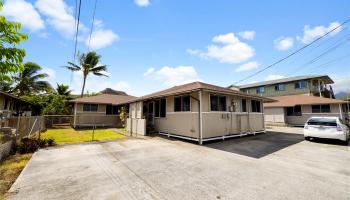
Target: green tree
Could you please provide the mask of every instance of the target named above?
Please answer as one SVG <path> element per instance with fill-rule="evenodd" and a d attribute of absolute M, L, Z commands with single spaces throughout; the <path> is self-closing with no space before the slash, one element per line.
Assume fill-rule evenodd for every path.
<path fill-rule="evenodd" d="M 23 41 L 29 37 L 25 34 L 19 32 L 21 25 L 20 23 L 7 21 L 4 16 L 0 16 L 0 82 L 10 81 L 11 79 L 10 73 L 16 73 L 20 72 L 23 68 L 23 59 L 26 54 L 24 49 L 15 48 L 15 47 Z M 3 6 L 3 1 L 0 0 L 0 12 Z"/>
<path fill-rule="evenodd" d="M 20 96 L 26 95 L 32 92 L 37 92 L 35 93 L 53 90 L 48 82 L 43 80 L 45 78 L 49 76 L 45 73 L 40 73 L 41 67 L 35 63 L 29 62 L 28 62 L 24 64 L 24 70 L 13 77 L 14 81 L 15 81 L 14 92 L 18 94 Z"/>
<path fill-rule="evenodd" d="M 81 71 L 83 74 L 83 84 L 81 93 L 81 97 L 83 97 L 87 77 L 91 72 L 93 75 L 100 76 L 104 76 L 109 77 L 106 75 L 102 73 L 107 71 L 107 66 L 105 65 L 99 65 L 100 60 L 101 58 L 102 57 L 95 52 L 88 52 L 87 54 L 83 54 L 79 56 L 79 65 L 71 62 L 68 62 L 68 66 L 64 66 L 69 70 L 76 72 Z"/>
<path fill-rule="evenodd" d="M 35 94 L 33 93 L 28 95 L 22 96 L 23 99 L 31 103 L 32 105 L 34 115 L 46 114 L 49 115 L 63 115 L 70 114 L 71 109 L 68 104 L 67 102 L 68 102 L 65 96 L 59 95 L 57 93 L 51 92 L 52 93 L 40 94 Z"/>
<path fill-rule="evenodd" d="M 69 86 L 68 85 L 60 84 L 57 83 L 56 91 L 57 93 L 58 94 L 62 96 L 65 96 L 67 98 L 71 98 L 71 90 L 69 90 Z"/>

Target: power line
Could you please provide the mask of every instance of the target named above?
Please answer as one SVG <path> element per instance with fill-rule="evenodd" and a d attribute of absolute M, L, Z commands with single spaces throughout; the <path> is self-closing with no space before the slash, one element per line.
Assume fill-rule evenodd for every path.
<path fill-rule="evenodd" d="M 338 26 L 327 32 L 321 36 L 314 40 L 310 43 L 306 45 L 305 45 L 297 50 L 293 52 L 285 57 L 282 58 L 270 65 L 248 76 L 247 77 L 240 80 L 234 83 L 235 86 L 236 84 L 246 80 L 257 75 L 266 70 L 282 62 L 292 56 L 300 52 L 311 45 L 328 35 L 350 21 L 350 18 L 346 20 Z"/>
<path fill-rule="evenodd" d="M 302 66 L 295 69 L 292 72 L 288 73 L 293 75 L 297 73 L 301 70 L 305 69 L 305 67 L 306 67 L 313 63 L 317 61 L 324 56 L 335 50 L 341 46 L 342 45 L 343 45 L 350 40 L 350 38 L 349 36 L 348 38 L 349 34 L 345 40 L 342 40 L 345 38 L 342 38 L 336 42 L 334 46 L 332 46 L 322 53 L 311 60 L 303 64 Z"/>
<path fill-rule="evenodd" d="M 322 67 L 327 66 L 332 63 L 341 61 L 342 60 L 347 59 L 345 58 L 350 58 L 349 55 L 350 57 L 350 54 L 347 54 L 340 57 L 336 57 L 338 58 L 333 59 L 321 64 L 311 68 L 308 70 L 311 74 L 311 72 L 315 73 L 315 72 L 320 70 Z"/>
<path fill-rule="evenodd" d="M 74 59 L 73 59 L 75 63 L 75 61 L 77 46 L 78 36 L 79 32 L 80 18 L 81 4 L 81 0 L 79 0 L 78 10 L 77 17 L 76 32 L 75 38 L 74 53 Z"/>
<path fill-rule="evenodd" d="M 96 9 L 97 5 L 97 0 L 95 0 L 95 2 L 93 12 L 92 22 L 91 26 L 89 39 L 88 46 L 88 50 L 90 50 L 91 37 L 92 37 L 93 30 L 95 18 Z"/>

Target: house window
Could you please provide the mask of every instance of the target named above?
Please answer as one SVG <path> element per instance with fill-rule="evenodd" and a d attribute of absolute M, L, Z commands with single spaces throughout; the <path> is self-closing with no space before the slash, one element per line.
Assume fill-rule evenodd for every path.
<path fill-rule="evenodd" d="M 156 100 L 155 103 L 154 107 L 155 105 L 155 112 L 154 116 L 157 117 L 161 116 L 160 115 L 160 100 Z"/>
<path fill-rule="evenodd" d="M 256 93 L 260 94 L 265 92 L 265 91 L 264 87 L 259 87 L 256 89 Z"/>
<path fill-rule="evenodd" d="M 260 101 L 256 100 L 251 100 L 251 104 L 252 112 L 261 112 L 261 105 Z"/>
<path fill-rule="evenodd" d="M 331 112 L 330 105 L 328 104 L 324 105 L 312 105 L 312 113 L 329 113 Z"/>
<path fill-rule="evenodd" d="M 301 81 L 295 82 L 295 89 L 302 89 L 307 88 L 307 81 L 303 80 L 305 81 Z"/>
<path fill-rule="evenodd" d="M 247 112 L 247 106 L 246 99 L 242 99 L 241 102 L 241 111 L 243 112 Z"/>
<path fill-rule="evenodd" d="M 278 84 L 276 85 L 275 86 L 275 91 L 284 91 L 285 89 L 285 85 L 283 84 Z"/>
<path fill-rule="evenodd" d="M 212 95 L 211 93 L 210 98 L 211 111 L 226 111 L 226 96 Z"/>
<path fill-rule="evenodd" d="M 166 117 L 166 99 L 159 99 L 161 100 L 156 100 L 155 103 L 155 117 L 162 117 L 162 118 Z"/>
<path fill-rule="evenodd" d="M 184 96 L 182 96 L 174 97 L 174 111 L 177 112 L 186 111 L 190 111 L 190 96 L 188 95 Z"/>
<path fill-rule="evenodd" d="M 119 106 L 107 105 L 106 108 L 106 115 L 118 115 L 119 110 Z"/>
<path fill-rule="evenodd" d="M 301 106 L 299 105 L 297 105 L 293 107 L 287 107 L 287 116 L 301 116 L 302 114 L 301 110 Z"/>
<path fill-rule="evenodd" d="M 83 104 L 83 111 L 86 112 L 97 112 L 98 108 L 98 104 Z"/>

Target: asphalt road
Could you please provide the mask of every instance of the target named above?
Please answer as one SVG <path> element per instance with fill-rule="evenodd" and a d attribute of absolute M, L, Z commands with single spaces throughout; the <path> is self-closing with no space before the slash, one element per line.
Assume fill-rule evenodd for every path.
<path fill-rule="evenodd" d="M 350 200 L 350 154 L 349 147 L 328 141 L 310 142 L 303 140 L 303 136 L 299 134 L 283 132 L 269 132 L 260 135 L 209 143 L 202 146 L 182 141 L 164 139 L 159 137 L 139 139 L 125 139 L 111 142 L 70 145 L 41 150 L 34 154 L 29 163 L 10 190 L 9 199 L 159 199 L 276 199 L 345 199 Z"/>

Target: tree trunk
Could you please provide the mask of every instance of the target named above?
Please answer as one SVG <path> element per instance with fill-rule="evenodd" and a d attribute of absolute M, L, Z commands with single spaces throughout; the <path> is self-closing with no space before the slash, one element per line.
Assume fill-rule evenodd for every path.
<path fill-rule="evenodd" d="M 84 75 L 83 80 L 83 85 L 81 95 L 81 99 L 83 97 L 85 86 L 87 75 Z"/>

